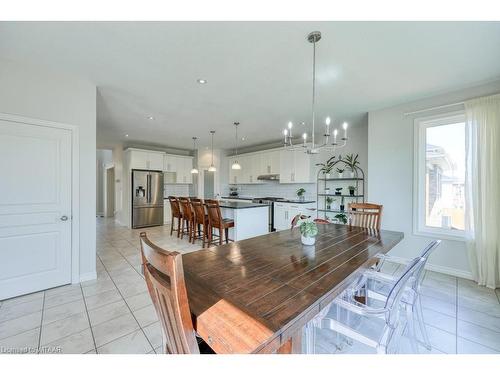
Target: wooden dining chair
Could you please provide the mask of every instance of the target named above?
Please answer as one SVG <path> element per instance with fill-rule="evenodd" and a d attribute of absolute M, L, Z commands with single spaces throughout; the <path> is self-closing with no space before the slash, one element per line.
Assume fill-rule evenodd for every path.
<path fill-rule="evenodd" d="M 201 199 L 191 200 L 191 205 L 194 217 L 194 221 L 193 225 L 194 229 L 194 233 L 192 239 L 193 245 L 197 239 L 202 240 L 202 248 L 204 248 L 208 238 L 209 225 L 208 220 L 208 215 L 206 214 L 204 205 Z"/>
<path fill-rule="evenodd" d="M 363 227 L 364 228 L 371 229 L 380 230 L 382 213 L 383 205 L 381 205 L 370 203 L 348 203 L 349 226 Z"/>
<path fill-rule="evenodd" d="M 153 244 L 147 237 L 146 232 L 141 232 L 140 237 L 142 263 L 145 278 L 149 293 L 161 324 L 165 353 L 174 354 L 203 354 L 213 353 L 209 346 L 196 334 L 191 315 L 183 271 L 182 256 L 179 252 L 169 252 Z"/>
<path fill-rule="evenodd" d="M 209 228 L 208 235 L 208 241 L 209 245 L 213 243 L 213 237 L 214 235 L 213 230 L 216 229 L 218 230 L 219 243 L 221 246 L 223 242 L 223 238 L 225 235 L 225 242 L 228 243 L 229 241 L 228 233 L 229 235 L 229 228 L 234 227 L 234 219 L 226 219 L 222 218 L 220 207 L 217 201 L 214 203 L 207 203 L 207 200 L 205 200 L 205 206 L 207 211 L 208 217 Z"/>
<path fill-rule="evenodd" d="M 181 197 L 179 199 L 181 210 L 182 215 L 181 234 L 181 240 L 184 236 L 187 233 L 189 242 L 191 242 L 193 233 L 194 217 L 189 198 Z"/>
<path fill-rule="evenodd" d="M 175 230 L 177 233 L 177 237 L 181 236 L 180 235 L 181 222 L 182 218 L 182 214 L 180 209 L 180 205 L 178 199 L 174 196 L 169 196 L 168 199 L 170 204 L 171 210 L 171 229 L 170 234 L 171 236 Z M 177 219 L 177 229 L 174 229 L 175 222 Z"/>

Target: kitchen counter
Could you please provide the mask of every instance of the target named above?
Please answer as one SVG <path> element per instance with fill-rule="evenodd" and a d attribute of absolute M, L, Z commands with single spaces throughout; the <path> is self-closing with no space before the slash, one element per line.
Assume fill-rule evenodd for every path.
<path fill-rule="evenodd" d="M 234 196 L 225 196 L 220 198 L 223 200 L 228 199 L 235 200 L 239 200 L 250 201 L 255 198 L 250 197 Z"/>
<path fill-rule="evenodd" d="M 285 199 L 281 200 L 276 201 L 278 202 L 286 203 L 301 204 L 307 204 L 314 203 L 317 201 L 311 200 L 296 200 Z"/>
<path fill-rule="evenodd" d="M 258 203 L 246 202 L 234 202 L 221 200 L 218 205 L 222 208 L 235 209 L 245 209 L 259 207 L 267 207 L 267 205 Z"/>

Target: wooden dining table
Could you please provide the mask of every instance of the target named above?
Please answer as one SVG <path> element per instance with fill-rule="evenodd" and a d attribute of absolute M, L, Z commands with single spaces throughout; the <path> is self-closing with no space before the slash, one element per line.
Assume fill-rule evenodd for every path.
<path fill-rule="evenodd" d="M 196 331 L 216 353 L 301 353 L 301 339 L 303 327 L 324 308 L 330 304 L 362 270 L 368 268 L 377 261 L 376 255 L 387 252 L 403 239 L 403 233 L 383 230 L 373 230 L 336 224 L 320 224 L 315 246 L 302 246 L 298 228 L 271 233 L 253 238 L 184 254 L 183 263 L 189 302 Z"/>

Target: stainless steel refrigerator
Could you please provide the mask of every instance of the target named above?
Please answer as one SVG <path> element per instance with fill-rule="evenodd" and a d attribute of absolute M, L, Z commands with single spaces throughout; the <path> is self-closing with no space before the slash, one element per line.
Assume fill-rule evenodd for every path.
<path fill-rule="evenodd" d="M 163 175 L 162 171 L 132 170 L 132 228 L 138 228 L 143 227 L 163 225 L 164 218 Z"/>

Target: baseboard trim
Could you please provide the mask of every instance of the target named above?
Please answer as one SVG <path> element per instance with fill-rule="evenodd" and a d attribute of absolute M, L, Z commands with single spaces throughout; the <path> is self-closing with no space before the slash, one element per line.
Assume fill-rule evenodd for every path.
<path fill-rule="evenodd" d="M 429 263 L 427 263 L 425 269 L 436 272 L 441 273 L 448 275 L 462 278 L 470 280 L 473 280 L 473 276 L 471 272 L 456 269 L 444 266 L 437 265 Z M 396 263 L 403 264 L 407 264 L 409 259 L 404 258 L 400 257 L 390 256 L 391 260 Z"/>
<path fill-rule="evenodd" d="M 97 279 L 97 275 L 96 271 L 91 271 L 93 272 L 90 272 L 83 274 L 80 275 L 80 282 L 83 282 Z"/>

